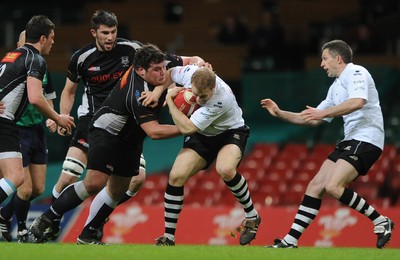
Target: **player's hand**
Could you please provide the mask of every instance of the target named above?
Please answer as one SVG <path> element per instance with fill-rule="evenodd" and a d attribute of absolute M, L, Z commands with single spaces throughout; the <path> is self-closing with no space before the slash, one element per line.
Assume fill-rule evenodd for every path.
<path fill-rule="evenodd" d="M 303 120 L 307 122 L 314 120 L 322 120 L 325 116 L 323 111 L 310 106 L 306 106 L 306 109 L 300 112 L 300 115 Z"/>
<path fill-rule="evenodd" d="M 206 62 L 201 66 L 207 68 L 211 70 L 213 70 L 213 69 L 212 65 L 208 62 Z"/>
<path fill-rule="evenodd" d="M 176 87 L 169 88 L 168 90 L 166 99 L 171 98 L 173 100 L 180 91 L 184 89 L 184 87 L 180 87 L 174 86 Z"/>
<path fill-rule="evenodd" d="M 140 102 L 142 102 L 142 105 L 146 107 L 149 106 L 153 108 L 157 106 L 159 100 L 157 96 L 152 93 L 154 92 L 148 91 L 144 91 L 141 93 L 141 97 L 137 100 Z"/>
<path fill-rule="evenodd" d="M 58 126 L 57 129 L 57 133 L 61 136 L 68 136 L 72 134 L 72 132 L 68 132 L 65 128 Z"/>
<path fill-rule="evenodd" d="M 63 134 L 66 135 L 70 135 L 72 132 L 72 128 L 75 127 L 74 120 L 74 119 L 72 116 L 64 114 L 60 114 L 56 122 L 58 126 L 65 129 L 66 131 L 67 132 Z"/>
<path fill-rule="evenodd" d="M 272 100 L 270 99 L 265 99 L 261 100 L 261 106 L 269 112 L 272 116 L 277 117 L 280 110 L 279 106 Z"/>
<path fill-rule="evenodd" d="M 46 122 L 46 126 L 52 134 L 53 133 L 57 130 L 57 124 L 55 123 L 56 122 L 50 119 L 47 119 Z"/>
<path fill-rule="evenodd" d="M 0 114 L 4 114 L 5 108 L 5 106 L 3 102 L 0 102 Z"/>

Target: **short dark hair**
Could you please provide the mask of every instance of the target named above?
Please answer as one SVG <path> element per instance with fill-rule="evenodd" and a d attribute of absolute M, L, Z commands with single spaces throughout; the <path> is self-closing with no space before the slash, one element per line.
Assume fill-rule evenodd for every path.
<path fill-rule="evenodd" d="M 102 10 L 96 10 L 92 17 L 91 22 L 91 29 L 93 29 L 97 30 L 100 26 L 101 25 L 105 25 L 109 27 L 118 26 L 118 22 L 117 17 L 113 12 Z"/>
<path fill-rule="evenodd" d="M 144 68 L 146 71 L 151 65 L 152 64 L 157 64 L 163 62 L 165 59 L 165 55 L 156 45 L 152 44 L 146 44 L 136 51 L 135 55 L 133 60 L 134 68 L 137 69 L 140 67 Z"/>
<path fill-rule="evenodd" d="M 340 55 L 345 63 L 347 64 L 352 62 L 353 58 L 353 52 L 351 48 L 345 41 L 341 40 L 332 40 L 332 41 L 325 43 L 322 47 L 322 51 L 323 51 L 328 48 L 330 55 L 335 56 Z"/>
<path fill-rule="evenodd" d="M 39 42 L 41 36 L 49 37 L 50 33 L 55 29 L 55 26 L 53 22 L 47 17 L 43 15 L 38 15 L 32 17 L 27 24 L 25 29 L 26 31 L 26 42 L 29 43 L 35 43 Z"/>

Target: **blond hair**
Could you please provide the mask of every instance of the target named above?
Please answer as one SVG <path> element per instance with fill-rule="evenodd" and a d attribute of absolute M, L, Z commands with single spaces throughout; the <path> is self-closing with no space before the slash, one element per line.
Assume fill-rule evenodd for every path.
<path fill-rule="evenodd" d="M 203 67 L 202 68 L 198 68 L 193 74 L 191 78 L 191 84 L 195 86 L 200 89 L 203 89 L 208 88 L 212 89 L 215 87 L 216 81 L 216 74 L 210 69 Z"/>

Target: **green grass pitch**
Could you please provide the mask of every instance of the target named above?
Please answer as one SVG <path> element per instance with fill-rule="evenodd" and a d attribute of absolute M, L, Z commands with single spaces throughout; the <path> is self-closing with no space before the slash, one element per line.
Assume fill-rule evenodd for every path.
<path fill-rule="evenodd" d="M 274 249 L 257 246 L 231 246 L 191 245 L 178 245 L 174 247 L 158 247 L 151 245 L 128 245 L 130 244 L 101 246 L 95 245 L 82 245 L 55 243 L 39 244 L 23 244 L 0 242 L 0 253 L 1 259 L 27 259 L 31 260 L 38 259 L 42 260 L 53 259 L 61 260 L 64 259 L 94 260 L 103 259 L 120 260 L 124 259 L 139 260 L 150 260 L 154 259 L 167 260 L 179 260 L 188 259 L 195 260 L 199 259 L 210 260 L 214 259 L 223 260 L 249 260 L 264 259 L 262 260 L 277 259 L 304 260 L 317 259 L 325 260 L 332 259 L 353 259 L 351 260 L 383 259 L 387 260 L 394 259 L 400 259 L 400 249 L 350 248 L 321 248 L 301 247 L 297 249 Z"/>

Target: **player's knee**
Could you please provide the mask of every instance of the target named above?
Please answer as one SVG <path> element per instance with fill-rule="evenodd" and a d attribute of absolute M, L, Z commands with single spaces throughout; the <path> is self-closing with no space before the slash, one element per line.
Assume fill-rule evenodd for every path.
<path fill-rule="evenodd" d="M 146 174 L 141 170 L 139 170 L 139 174 L 136 176 L 132 177 L 131 181 L 130 182 L 128 190 L 132 192 L 132 193 L 136 193 L 140 190 L 144 183 L 146 178 Z"/>
<path fill-rule="evenodd" d="M 82 162 L 77 159 L 70 157 L 66 157 L 63 163 L 63 167 L 62 172 L 68 175 L 78 178 L 81 176 L 84 171 L 86 167 L 86 164 Z"/>
<path fill-rule="evenodd" d="M 41 186 L 34 187 L 32 188 L 31 197 L 35 197 L 33 198 L 39 197 L 42 193 L 43 195 L 44 189 L 45 191 L 45 186 L 43 185 L 39 185 Z"/>
<path fill-rule="evenodd" d="M 18 193 L 17 193 L 19 198 L 22 200 L 27 201 L 31 198 L 32 192 L 32 187 L 30 187 L 26 185 L 23 185 L 18 188 Z"/>
<path fill-rule="evenodd" d="M 216 166 L 216 170 L 219 175 L 225 180 L 231 180 L 236 175 L 237 171 L 237 169 L 228 165 L 219 165 L 221 166 Z"/>
<path fill-rule="evenodd" d="M 336 183 L 329 182 L 329 183 L 325 185 L 325 191 L 329 194 L 335 198 L 340 198 L 341 194 L 340 195 L 342 188 Z"/>

